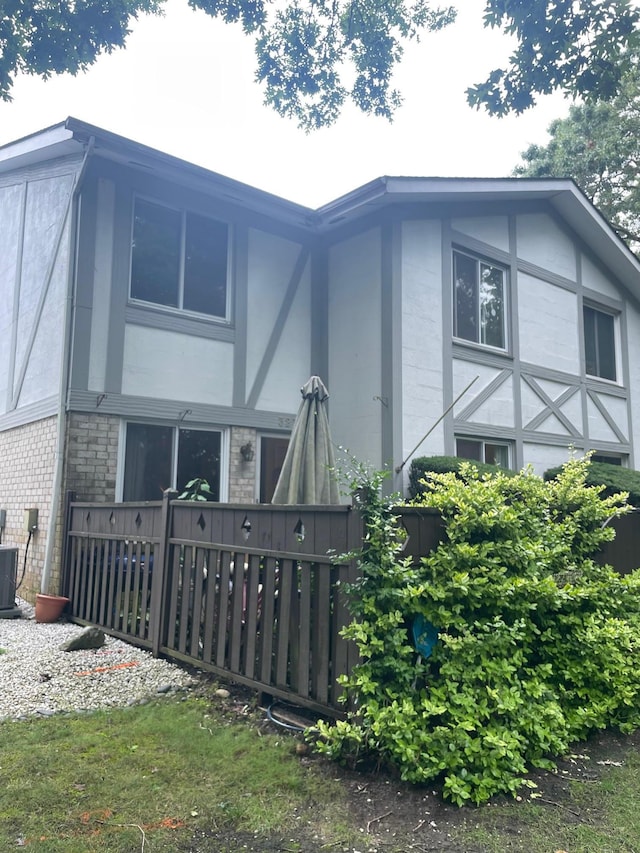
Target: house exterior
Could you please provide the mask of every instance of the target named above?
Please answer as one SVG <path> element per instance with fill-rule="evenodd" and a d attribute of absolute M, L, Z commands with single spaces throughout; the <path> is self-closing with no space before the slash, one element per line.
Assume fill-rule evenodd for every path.
<path fill-rule="evenodd" d="M 26 546 L 25 509 L 38 509 L 21 594 L 55 590 L 59 581 L 63 494 L 71 488 L 80 500 L 97 502 L 158 500 L 166 487 L 181 488 L 194 476 L 206 476 L 218 501 L 269 501 L 299 402 L 299 389 L 312 373 L 320 375 L 330 389 L 330 420 L 334 442 L 370 465 L 390 468 L 389 488 L 404 488 L 410 455 L 456 454 L 517 468 L 530 462 L 538 472 L 567 460 L 570 445 L 632 468 L 640 439 L 640 263 L 571 181 L 554 179 L 381 178 L 313 211 L 71 118 L 62 123 L 0 148 L 0 509 L 6 509 L 2 544 Z"/>

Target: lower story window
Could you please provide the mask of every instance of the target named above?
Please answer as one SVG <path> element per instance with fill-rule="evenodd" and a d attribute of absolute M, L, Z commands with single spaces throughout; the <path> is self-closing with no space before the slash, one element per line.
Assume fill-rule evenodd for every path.
<path fill-rule="evenodd" d="M 170 488 L 182 491 L 187 483 L 194 478 L 203 478 L 209 483 L 213 496 L 212 500 L 220 500 L 222 432 L 213 430 L 178 429 L 174 427 L 137 423 L 127 423 L 126 431 L 123 488 L 123 501 L 161 500 L 164 490 Z"/>
<path fill-rule="evenodd" d="M 497 465 L 508 470 L 510 463 L 510 443 L 464 437 L 466 438 L 456 438 L 456 456 L 467 459 L 488 464 Z"/>
<path fill-rule="evenodd" d="M 614 454 L 594 453 L 591 457 L 591 462 L 610 464 L 616 466 L 623 466 L 623 460 L 622 456 Z"/>

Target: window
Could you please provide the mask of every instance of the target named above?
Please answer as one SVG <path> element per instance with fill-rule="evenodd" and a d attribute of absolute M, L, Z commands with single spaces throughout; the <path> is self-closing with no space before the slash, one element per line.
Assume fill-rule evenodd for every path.
<path fill-rule="evenodd" d="M 610 454 L 596 453 L 591 456 L 591 462 L 610 464 L 616 466 L 622 466 L 622 457 L 617 455 Z"/>
<path fill-rule="evenodd" d="M 462 458 L 493 465 L 497 465 L 506 469 L 509 469 L 510 445 L 505 442 L 502 443 L 484 439 L 466 438 L 456 438 L 456 456 Z"/>
<path fill-rule="evenodd" d="M 505 316 L 505 270 L 489 263 L 455 250 L 453 256 L 454 300 L 454 337 L 496 348 L 506 349 Z"/>
<path fill-rule="evenodd" d="M 613 315 L 586 305 L 583 308 L 585 355 L 585 370 L 588 375 L 615 381 L 616 377 L 615 334 L 615 320 Z"/>
<path fill-rule="evenodd" d="M 174 488 L 181 492 L 190 480 L 199 477 L 207 479 L 215 500 L 220 500 L 221 453 L 222 435 L 220 431 L 177 429 L 173 427 L 128 422 L 126 430 L 123 501 L 161 500 L 164 489 Z"/>
<path fill-rule="evenodd" d="M 174 209 L 138 198 L 135 202 L 131 266 L 131 298 L 225 319 L 227 311 L 228 226 L 213 219 Z"/>

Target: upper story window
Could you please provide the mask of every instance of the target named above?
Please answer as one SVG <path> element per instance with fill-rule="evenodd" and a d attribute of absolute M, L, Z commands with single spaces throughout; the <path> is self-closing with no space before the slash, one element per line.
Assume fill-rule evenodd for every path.
<path fill-rule="evenodd" d="M 616 381 L 615 317 L 611 314 L 588 305 L 584 305 L 583 310 L 585 357 L 585 371 L 589 375 L 609 380 Z"/>
<path fill-rule="evenodd" d="M 504 350 L 506 346 L 505 307 L 506 293 L 504 269 L 480 259 L 458 251 L 453 252 L 454 304 L 454 336 L 461 339 Z"/>
<path fill-rule="evenodd" d="M 226 224 L 203 216 L 174 209 L 136 197 L 134 213 L 131 268 L 131 298 L 220 318 L 227 317 L 227 298 L 229 229 Z"/>

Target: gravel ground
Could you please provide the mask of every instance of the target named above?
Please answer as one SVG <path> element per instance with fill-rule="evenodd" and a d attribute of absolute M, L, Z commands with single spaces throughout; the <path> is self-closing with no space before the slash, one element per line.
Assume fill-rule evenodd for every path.
<path fill-rule="evenodd" d="M 150 653 L 108 636 L 100 649 L 63 652 L 59 646 L 84 631 L 83 627 L 62 621 L 49 624 L 35 622 L 33 607 L 23 600 L 17 599 L 24 618 L 0 619 L 0 719 L 20 719 L 33 714 L 49 716 L 59 712 L 96 709 L 103 707 L 124 706 L 142 702 L 157 694 L 165 694 L 195 686 L 197 682 L 189 672 L 163 659 L 153 658 Z"/>

